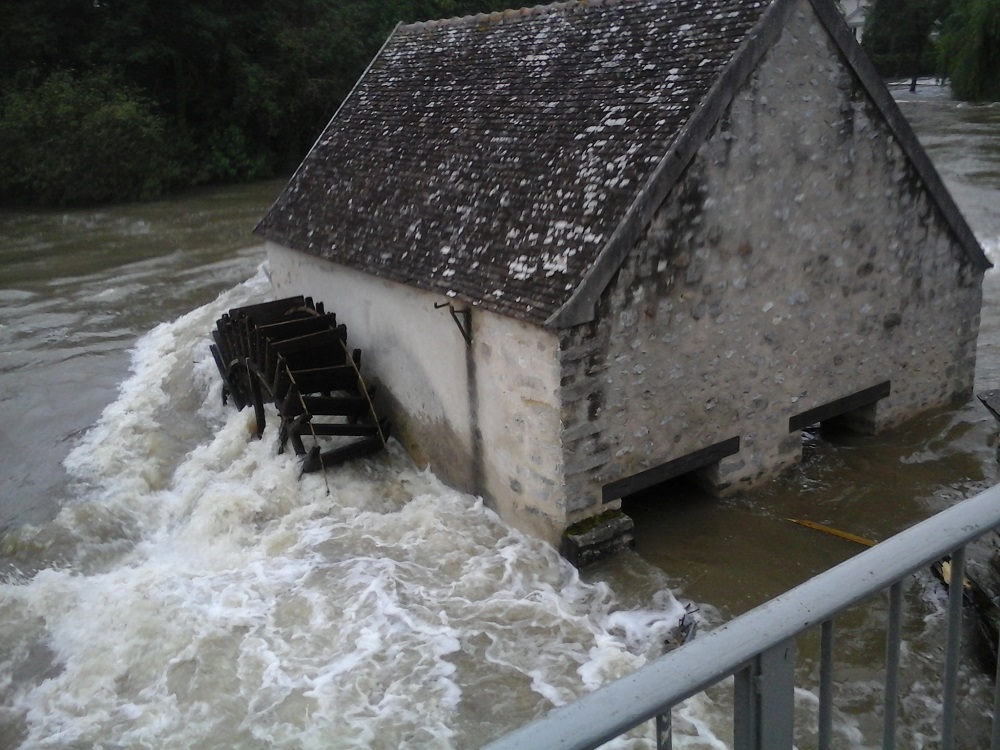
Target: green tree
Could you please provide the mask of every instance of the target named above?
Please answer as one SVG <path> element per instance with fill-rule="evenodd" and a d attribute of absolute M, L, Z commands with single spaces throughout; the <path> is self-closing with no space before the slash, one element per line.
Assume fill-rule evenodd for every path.
<path fill-rule="evenodd" d="M 936 57 L 933 39 L 949 12 L 950 0 L 874 0 L 866 19 L 862 45 L 881 74 L 886 77 L 906 76 L 911 79 L 910 90 L 915 90 L 917 78 L 922 75 L 928 75 L 936 72 Z"/>
<path fill-rule="evenodd" d="M 0 94 L 17 86 L 34 86 L 54 71 L 61 69 L 73 69 L 82 70 L 87 67 L 85 48 L 94 33 L 94 27 L 97 20 L 96 3 L 85 0 L 27 0 L 23 2 L 0 2 L 0 75 Z"/>
<path fill-rule="evenodd" d="M 111 76 L 96 73 L 80 77 L 58 71 L 33 90 L 9 92 L 3 99 L 0 123 L 0 198 L 9 203 L 38 203 L 52 205 L 91 203 L 154 197 L 181 180 L 174 152 L 178 145 L 171 142 L 166 120 L 155 113 L 153 105 L 141 97 L 129 94 Z"/>
<path fill-rule="evenodd" d="M 948 19 L 940 46 L 941 64 L 950 79 L 952 89 L 956 97 L 969 101 L 1000 101 L 1000 0 L 956 0 L 953 14 Z"/>
<path fill-rule="evenodd" d="M 0 4 L 0 131 L 14 154 L 0 155 L 0 198 L 64 203 L 123 198 L 129 184 L 137 198 L 171 185 L 252 179 L 288 171 L 296 166 L 397 22 L 456 16 L 508 6 L 507 0 L 241 0 L 22 0 Z M 75 178 L 60 191 L 55 183 L 79 172 L 81 160 L 106 158 L 103 144 L 145 144 L 152 174 L 148 181 L 115 177 L 116 189 L 87 187 Z M 27 152 L 63 156 L 65 163 L 46 162 L 46 171 L 18 159 Z M 70 142 L 85 130 L 89 140 L 75 153 L 61 152 L 59 141 Z M 75 111 L 78 122 L 62 114 Z M 95 175 L 107 166 L 96 163 Z"/>

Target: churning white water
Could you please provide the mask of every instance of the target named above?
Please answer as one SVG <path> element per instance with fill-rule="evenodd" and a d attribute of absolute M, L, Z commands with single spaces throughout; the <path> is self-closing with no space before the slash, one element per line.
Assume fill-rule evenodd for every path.
<path fill-rule="evenodd" d="M 472 748 L 659 655 L 682 611 L 670 588 L 718 605 L 726 619 L 854 553 L 784 521 L 807 512 L 879 539 L 998 480 L 995 423 L 974 404 L 936 414 L 881 439 L 823 447 L 799 469 L 754 495 L 711 503 L 670 499 L 673 515 L 644 519 L 640 529 L 655 541 L 579 575 L 548 547 L 511 530 L 475 498 L 453 491 L 411 465 L 398 449 L 321 475 L 300 476 L 296 458 L 276 455 L 273 433 L 251 442 L 247 414 L 222 406 L 219 379 L 208 350 L 208 335 L 222 311 L 271 296 L 264 273 L 141 338 L 131 353 L 133 372 L 95 426 L 77 437 L 110 399 L 135 335 L 245 278 L 264 252 L 245 246 L 247 231 L 281 187 L 219 188 L 153 204 L 77 212 L 0 214 L 0 592 L 0 750 L 120 748 Z M 996 107 L 959 106 L 924 88 L 914 100 L 901 103 L 991 257 L 997 260 L 1000 229 Z M 906 584 L 899 748 L 938 748 L 944 594 L 933 578 L 923 571 Z M 886 606 L 878 601 L 837 618 L 835 748 L 879 748 Z M 726 749 L 731 691 L 724 685 L 674 711 L 675 748 Z M 961 673 L 959 748 L 988 746 L 992 684 L 971 665 Z M 1000 383 L 1000 273 L 987 274 L 977 373 L 980 390 Z M 796 741 L 799 748 L 815 746 L 816 638 L 799 642 Z M 651 747 L 649 728 L 617 745 Z M 73 486 L 68 492 L 58 463 L 75 440 L 66 465 Z"/>
<path fill-rule="evenodd" d="M 382 747 L 474 747 L 657 656 L 684 609 L 665 587 L 643 609 L 624 610 L 605 584 L 585 583 L 552 548 L 509 528 L 477 498 L 451 490 L 427 472 L 417 471 L 395 444 L 386 454 L 322 474 L 299 475 L 298 459 L 276 454 L 273 434 L 251 441 L 248 415 L 221 404 L 221 381 L 207 347 L 207 336 L 222 311 L 269 297 L 269 284 L 263 271 L 246 284 L 142 337 L 133 352 L 133 375 L 64 462 L 75 483 L 74 499 L 51 524 L 21 528 L 4 539 L 7 557 L 34 559 L 38 572 L 0 585 L 0 746 L 7 748 Z"/>

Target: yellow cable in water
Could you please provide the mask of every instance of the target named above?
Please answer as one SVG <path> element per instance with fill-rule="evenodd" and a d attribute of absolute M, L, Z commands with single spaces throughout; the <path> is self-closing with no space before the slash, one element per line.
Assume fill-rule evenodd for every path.
<path fill-rule="evenodd" d="M 876 541 L 808 520 L 787 518 L 791 522 L 847 540 L 868 547 L 876 545 Z M 951 565 L 950 558 L 945 558 L 931 565 L 932 570 L 938 575 L 946 586 L 950 586 L 951 580 Z M 963 584 L 965 589 L 970 589 L 977 584 L 966 576 Z"/>
<path fill-rule="evenodd" d="M 844 539 L 868 547 L 874 546 L 877 542 L 860 536 L 818 523 L 806 520 L 789 518 L 788 520 L 794 523 Z"/>

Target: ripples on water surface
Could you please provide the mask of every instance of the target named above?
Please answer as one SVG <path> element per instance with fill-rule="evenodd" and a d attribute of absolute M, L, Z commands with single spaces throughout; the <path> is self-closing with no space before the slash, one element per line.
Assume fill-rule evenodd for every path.
<path fill-rule="evenodd" d="M 66 477 L 59 466 L 74 437 L 92 424 L 113 396 L 128 366 L 128 350 L 137 337 L 156 324 L 200 304 L 246 278 L 263 256 L 261 247 L 247 247 L 249 230 L 280 186 L 278 182 L 196 193 L 156 203 L 96 210 L 0 213 L 0 500 L 0 529 L 27 522 L 38 523 L 51 517 L 63 499 Z"/>
<path fill-rule="evenodd" d="M 142 337 L 132 357 L 133 374 L 65 461 L 73 485 L 70 502 L 51 523 L 22 527 L 4 539 L 4 557 L 25 575 L 0 587 L 1 696 L 0 745 L 32 747 L 472 747 L 657 655 L 683 610 L 665 586 L 637 610 L 624 610 L 605 583 L 585 583 L 550 547 L 511 530 L 476 499 L 444 487 L 432 475 L 416 471 L 396 447 L 387 454 L 328 474 L 301 477 L 296 457 L 275 455 L 273 440 L 249 441 L 248 416 L 221 405 L 221 385 L 204 338 L 222 311 L 267 297 L 270 288 L 263 274 L 212 303 Z"/>
<path fill-rule="evenodd" d="M 683 608 L 672 592 L 699 601 L 709 626 L 751 607 L 857 552 L 848 543 L 788 525 L 787 516 L 801 516 L 880 539 L 997 480 L 994 424 L 976 403 L 932 414 L 876 439 L 824 434 L 811 439 L 803 465 L 755 494 L 718 502 L 676 486 L 634 500 L 639 549 L 577 575 L 552 549 L 511 530 L 477 501 L 416 470 L 398 450 L 322 475 L 299 477 L 297 460 L 274 452 L 273 437 L 250 442 L 246 415 L 224 408 L 207 338 L 220 312 L 270 295 L 263 273 L 242 285 L 262 259 L 261 247 L 247 247 L 247 233 L 280 186 L 276 183 L 106 211 L 2 215 L 0 303 L 0 529 L 9 528 L 0 545 L 0 668 L 0 748 L 473 747 L 660 654 Z M 988 252 L 997 247 L 1000 117 L 988 108 L 962 110 L 932 95 L 902 103 Z M 930 574 L 918 574 L 907 585 L 901 747 L 934 748 L 938 723 L 943 593 Z M 836 746 L 858 748 L 880 746 L 879 708 L 885 608 L 880 603 L 838 619 Z M 676 711 L 677 748 L 727 748 L 727 690 L 718 689 Z M 978 374 L 980 389 L 1000 385 L 997 274 L 987 275 Z M 963 747 L 982 747 L 991 684 L 971 666 L 962 679 Z M 800 644 L 799 747 L 814 745 L 816 644 L 807 638 Z M 648 733 L 620 744 L 648 748 Z"/>

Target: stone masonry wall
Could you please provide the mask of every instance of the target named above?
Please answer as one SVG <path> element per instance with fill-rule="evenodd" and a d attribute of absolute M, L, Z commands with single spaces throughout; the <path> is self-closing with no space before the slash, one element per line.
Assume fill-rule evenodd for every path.
<path fill-rule="evenodd" d="M 738 435 L 741 452 L 722 461 L 711 479 L 721 487 L 754 483 L 799 460 L 801 434 L 788 432 L 788 418 L 890 379 L 892 393 L 877 405 L 875 425 L 879 429 L 971 392 L 983 279 L 967 260 L 892 134 L 844 64 L 809 5 L 805 2 L 703 145 L 598 304 L 597 320 L 562 333 L 563 430 L 570 522 L 601 512 L 601 486 Z"/>
<path fill-rule="evenodd" d="M 561 419 L 557 336 L 552 332 L 486 311 L 475 311 L 474 316 L 473 343 L 478 417 L 475 425 L 481 445 L 482 474 L 481 486 L 491 506 L 506 520 L 523 531 L 557 545 L 566 524 L 565 490 L 562 482 L 563 456 L 559 439 Z"/>

